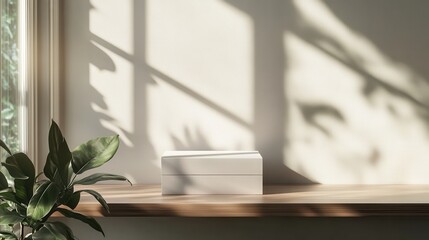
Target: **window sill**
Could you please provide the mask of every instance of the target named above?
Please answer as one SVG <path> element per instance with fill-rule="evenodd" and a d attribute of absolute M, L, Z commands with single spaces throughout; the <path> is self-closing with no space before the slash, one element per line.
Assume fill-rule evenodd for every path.
<path fill-rule="evenodd" d="M 81 203 L 75 210 L 84 214 L 95 217 L 134 217 L 157 216 L 186 217 L 249 217 L 282 216 L 322 217 L 343 217 L 382 216 L 429 215 L 429 185 L 303 185 L 299 186 L 289 185 L 264 186 L 264 195 L 182 195 L 162 196 L 160 185 L 137 185 L 133 186 L 115 185 L 97 185 L 92 188 L 104 196 L 110 207 L 110 214 L 103 210 L 96 200 L 87 195 L 83 196 Z"/>

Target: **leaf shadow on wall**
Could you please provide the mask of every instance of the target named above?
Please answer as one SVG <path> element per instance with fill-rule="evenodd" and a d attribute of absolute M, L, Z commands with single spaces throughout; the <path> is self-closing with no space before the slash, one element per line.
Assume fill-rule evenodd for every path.
<path fill-rule="evenodd" d="M 64 87 L 73 88 L 79 87 L 80 96 L 66 96 L 66 99 L 76 99 L 77 103 L 89 97 L 90 101 L 80 105 L 74 111 L 89 116 L 82 128 L 87 134 L 106 132 L 107 128 L 100 124 L 100 120 L 111 125 L 135 146 L 123 146 L 130 161 L 137 162 L 141 169 L 131 168 L 125 164 L 117 170 L 138 176 L 143 171 L 149 174 L 151 179 L 157 179 L 159 175 L 159 167 L 154 164 L 157 157 L 148 132 L 148 86 L 156 84 L 152 76 L 156 77 L 226 117 L 252 131 L 255 141 L 255 148 L 260 151 L 264 159 L 264 171 L 265 183 L 314 183 L 313 178 L 308 168 L 301 165 L 294 166 L 294 171 L 289 168 L 291 160 L 285 153 L 296 140 L 290 137 L 290 132 L 294 129 L 290 121 L 291 105 L 296 107 L 307 128 L 313 128 L 328 138 L 335 139 L 338 130 L 332 126 L 339 127 L 343 133 L 351 130 L 350 114 L 354 109 L 344 109 L 338 102 L 320 101 L 303 101 L 291 98 L 288 75 L 291 70 L 291 63 L 288 57 L 290 49 L 285 49 L 285 34 L 292 34 L 338 64 L 359 76 L 362 82 L 357 89 L 360 101 L 376 106 L 381 94 L 387 94 L 386 108 L 391 114 L 390 119 L 400 119 L 402 111 L 396 101 L 404 102 L 426 126 L 429 126 L 429 115 L 428 110 L 429 100 L 427 96 L 429 73 L 425 65 L 429 57 L 425 50 L 429 34 L 424 24 L 428 18 L 424 11 L 429 3 L 409 4 L 401 1 L 383 2 L 362 1 L 356 2 L 328 1 L 289 1 L 273 0 L 265 1 L 225 0 L 224 2 L 248 15 L 253 23 L 254 114 L 252 123 L 244 122 L 230 111 L 218 105 L 199 93 L 187 88 L 174 78 L 148 65 L 146 59 L 146 28 L 147 22 L 146 1 L 134 0 L 133 5 L 133 30 L 134 54 L 129 54 L 86 29 L 72 29 L 78 26 L 89 26 L 89 14 L 91 6 L 89 1 L 75 3 L 66 0 L 66 7 L 81 7 L 77 12 L 88 13 L 79 16 L 74 24 L 66 24 L 79 38 L 64 36 L 63 41 L 78 39 L 72 43 L 66 43 L 81 51 L 75 53 L 65 52 L 77 61 L 63 63 L 83 72 L 66 74 L 75 76 L 79 84 L 66 83 Z M 90 64 L 99 70 L 113 72 L 118 71 L 118 67 L 110 56 L 111 52 L 133 64 L 133 115 L 134 129 L 131 133 L 119 125 L 115 116 L 110 114 L 106 98 L 90 82 Z M 385 151 L 374 142 L 368 145 L 368 154 L 363 157 L 350 154 L 344 158 L 336 157 L 339 164 L 343 164 L 343 169 L 355 175 L 356 182 L 364 182 L 362 169 L 383 167 L 380 160 L 385 157 Z M 341 31 L 350 32 L 344 39 L 327 26 L 317 25 L 319 15 L 313 10 L 310 19 L 298 5 L 316 3 L 328 10 L 330 19 L 335 21 Z M 210 148 L 209 139 L 202 133 L 193 139 L 188 137 L 180 143 L 176 135 L 171 137 L 177 149 L 193 149 L 203 147 Z M 398 70 L 394 78 L 388 77 L 370 66 L 380 66 Z M 62 118 L 73 123 L 67 132 L 73 132 L 76 125 L 82 121 L 79 115 L 71 114 Z M 403 13 L 412 17 L 406 20 L 402 19 Z M 328 125 L 320 119 L 328 119 L 332 125 Z M 320 166 L 315 158 L 313 169 Z M 386 11 L 381 16 L 378 12 L 386 7 Z M 357 46 L 353 45 L 348 40 L 357 41 Z M 401 84 L 395 82 L 398 78 Z M 366 55 L 368 48 L 370 53 Z"/>
<path fill-rule="evenodd" d="M 362 82 L 361 89 L 355 89 L 361 93 L 361 102 L 367 104 L 368 108 L 376 111 L 380 114 L 389 112 L 387 124 L 396 124 L 405 129 L 422 124 L 429 130 L 428 112 L 429 100 L 426 93 L 429 89 L 428 80 L 428 69 L 421 64 L 429 59 L 426 49 L 429 32 L 424 25 L 427 20 L 427 15 L 422 9 L 429 7 L 427 2 L 422 1 L 417 4 L 411 4 L 401 1 L 378 1 L 374 5 L 373 1 L 346 2 L 338 1 L 315 1 L 314 7 L 318 8 L 320 15 L 315 14 L 309 15 L 310 11 L 298 6 L 305 1 L 295 1 L 300 23 L 289 30 L 304 41 L 334 61 L 340 66 L 358 75 Z M 383 169 L 390 168 L 391 175 L 396 176 L 389 179 L 380 179 L 385 182 L 400 183 L 406 182 L 408 177 L 403 174 L 412 165 L 405 162 L 410 160 L 394 160 L 390 157 L 393 153 L 392 149 L 400 153 L 408 152 L 407 146 L 393 146 L 402 138 L 399 131 L 404 129 L 391 129 L 387 127 L 378 129 L 377 140 L 368 139 L 367 153 L 364 158 L 351 154 L 337 159 L 344 165 L 343 169 L 355 175 L 355 182 L 367 182 L 365 175 L 367 171 L 383 172 Z M 343 115 L 342 126 L 350 131 L 357 131 L 347 122 L 351 120 L 350 109 L 345 109 L 334 102 L 330 102 L 330 108 Z M 365 128 L 372 125 L 371 119 L 378 120 L 375 114 L 362 117 L 361 127 Z M 397 132 L 397 137 L 383 137 L 391 132 Z M 419 138 L 407 138 L 405 142 L 412 142 Z M 429 134 L 424 132 L 421 136 L 427 140 Z M 306 109 L 300 108 L 305 118 Z M 328 27 L 329 20 L 336 21 Z M 316 114 L 312 119 L 317 119 L 321 114 Z M 395 166 L 393 161 L 403 161 Z M 314 108 L 321 103 L 312 103 Z M 336 132 L 331 127 L 331 135 Z M 411 161 L 418 161 L 418 156 Z M 350 101 L 348 98 L 341 101 Z M 372 179 L 375 183 L 380 181 Z M 316 121 L 312 122 L 317 127 Z M 383 14 L 379 14 L 382 8 Z"/>
<path fill-rule="evenodd" d="M 71 66 L 62 68 L 63 76 L 72 76 L 72 81 L 64 81 L 61 85 L 61 102 L 68 108 L 72 109 L 73 114 L 69 114 L 68 111 L 61 111 L 61 121 L 65 127 L 66 135 L 73 135 L 76 131 L 73 130 L 73 125 L 77 124 L 77 120 L 83 120 L 81 116 L 90 116 L 85 119 L 85 124 L 81 124 L 84 133 L 88 132 L 90 135 L 93 130 L 99 132 L 103 132 L 104 128 L 101 127 L 98 120 L 103 117 L 107 117 L 110 120 L 114 120 L 105 114 L 94 112 L 90 104 L 93 103 L 100 109 L 106 110 L 108 107 L 102 94 L 90 84 L 90 65 L 93 64 L 99 71 L 116 71 L 116 66 L 110 56 L 90 41 L 90 34 L 89 29 L 76 27 L 67 20 L 72 17 L 67 15 L 65 8 L 74 8 L 74 10 L 82 13 L 77 20 L 76 24 L 79 26 L 89 26 L 89 13 L 93 8 L 89 1 L 82 1 L 78 4 L 70 4 L 70 1 L 66 1 L 61 5 L 64 18 L 64 25 L 71 31 L 63 31 L 60 40 L 62 44 L 72 46 L 69 48 L 62 48 L 62 57 L 61 62 L 63 66 Z M 73 33 L 78 33 L 80 37 L 76 38 L 72 38 Z M 80 140 L 73 140 L 77 142 L 81 141 L 79 134 L 73 137 Z M 79 92 L 79 94 L 70 95 L 74 93 Z M 78 109 L 80 114 L 76 114 Z M 81 138 L 89 138 L 85 136 Z"/>
<path fill-rule="evenodd" d="M 284 33 L 295 20 L 295 15 L 290 1 L 260 1 L 224 0 L 229 4 L 248 15 L 253 20 L 254 60 L 253 72 L 254 78 L 254 117 L 252 129 L 254 136 L 256 150 L 259 150 L 264 159 L 264 183 L 271 184 L 311 184 L 316 182 L 310 180 L 311 176 L 305 176 L 305 172 L 298 173 L 287 167 L 287 159 L 284 158 L 286 148 L 288 144 L 286 139 L 288 115 L 288 111 L 285 80 L 285 74 L 288 64 L 285 58 L 285 52 L 283 39 Z"/>
<path fill-rule="evenodd" d="M 385 58 L 392 62 L 392 67 L 397 67 L 404 70 L 404 81 L 409 85 L 414 86 L 411 90 L 405 87 L 397 86 L 391 79 L 377 76 L 365 69 L 369 63 L 364 57 L 358 58 L 357 54 L 352 52 L 348 49 L 341 49 L 341 44 L 336 44 L 337 48 L 349 56 L 349 59 L 337 59 L 345 65 L 365 76 L 365 84 L 362 91 L 364 96 L 368 98 L 377 93 L 377 90 L 383 89 L 395 97 L 403 99 L 411 105 L 429 128 L 429 99 L 426 94 L 429 89 L 429 70 L 426 63 L 429 61 L 429 55 L 426 50 L 429 39 L 429 31 L 426 26 L 428 19 L 426 10 L 429 6 L 429 2 L 423 1 L 412 4 L 402 1 L 389 1 L 388 5 L 380 1 L 362 1 L 345 4 L 340 1 L 326 1 L 325 4 L 335 15 L 338 19 L 354 31 L 364 35 L 378 50 L 384 54 Z M 323 39 L 332 42 L 334 41 L 330 37 L 319 34 L 320 35 L 310 36 L 307 39 L 322 49 L 326 50 L 318 44 Z M 396 111 L 397 107 L 391 105 L 393 115 Z M 365 18 L 358 18 L 363 13 L 367 14 Z M 380 15 L 380 9 L 383 9 L 383 15 Z M 405 19 L 404 16 L 412 16 Z"/>
<path fill-rule="evenodd" d="M 183 140 L 179 137 L 171 133 L 171 137 L 173 141 L 174 146 L 176 150 L 184 151 L 188 150 L 189 151 L 193 150 L 196 151 L 212 151 L 217 150 L 211 146 L 208 140 L 200 129 L 197 128 L 194 132 L 195 133 L 192 133 L 189 127 L 185 127 L 183 132 L 184 136 Z"/>
<path fill-rule="evenodd" d="M 429 126 L 429 99 L 426 94 L 429 90 L 429 71 L 425 64 L 429 59 L 426 49 L 429 33 L 425 25 L 428 16 L 423 9 L 427 9 L 429 3 L 421 1 L 418 5 L 400 1 L 376 1 L 345 2 L 341 1 L 284 1 L 272 0 L 261 3 L 254 1 L 225 0 L 229 3 L 250 16 L 254 24 L 255 125 L 253 129 L 255 134 L 256 146 L 266 158 L 264 165 L 267 181 L 273 183 L 306 183 L 305 177 L 312 178 L 311 173 L 322 167 L 315 157 L 310 165 L 294 164 L 294 169 L 305 179 L 289 177 L 287 165 L 293 160 L 286 158 L 285 152 L 291 149 L 292 144 L 301 140 L 289 135 L 294 125 L 290 124 L 291 105 L 297 109 L 308 129 L 313 128 L 326 136 L 325 144 L 336 138 L 340 139 L 338 134 L 356 137 L 350 119 L 358 112 L 353 109 L 345 109 L 340 102 L 308 99 L 304 101 L 285 94 L 297 89 L 289 89 L 290 81 L 288 73 L 291 59 L 286 57 L 289 49 L 283 49 L 288 41 L 284 34 L 291 34 L 343 68 L 359 76 L 363 84 L 356 89 L 360 94 L 360 101 L 380 112 L 386 111 L 378 108 L 378 100 L 383 98 L 386 110 L 391 113 L 388 120 L 396 123 L 405 119 L 403 105 L 410 109 L 415 120 Z M 364 157 L 342 146 L 333 146 L 344 155 L 333 155 L 332 164 L 338 166 L 357 183 L 368 182 L 367 171 L 382 171 L 383 164 L 391 164 L 385 155 L 389 149 L 389 138 L 380 141 L 368 139 Z M 393 181 L 407 181 L 402 178 L 403 166 L 392 171 L 398 171 Z M 378 116 L 374 114 L 360 124 L 364 129 L 366 125 L 371 125 L 370 118 Z M 313 84 L 324 79 L 313 78 Z M 379 133 L 379 138 L 383 139 L 383 133 Z M 346 98 L 339 101 L 353 101 Z M 404 19 L 404 15 L 413 17 Z M 308 152 L 313 150 L 308 146 Z M 376 182 L 381 179 L 371 179 Z M 329 124 L 324 120 L 329 119 Z"/>
<path fill-rule="evenodd" d="M 97 28 L 91 33 L 90 26 L 90 11 L 97 11 L 90 1 L 65 1 L 62 5 L 64 15 L 70 13 L 63 8 L 77 8 L 70 12 L 82 12 L 78 17 L 72 16 L 65 16 L 66 21 L 64 23 L 68 30 L 63 33 L 61 40 L 66 45 L 71 46 L 71 50 L 65 48 L 63 64 L 70 67 L 64 69 L 64 74 L 77 79 L 65 83 L 62 88 L 64 103 L 71 109 L 62 113 L 67 132 L 74 136 L 76 142 L 91 138 L 95 135 L 108 135 L 114 132 L 119 134 L 122 142 L 116 158 L 122 157 L 123 164 L 106 165 L 107 168 L 114 166 L 114 171 L 125 175 L 133 179 L 143 179 L 149 182 L 158 180 L 160 171 L 156 163 L 156 155 L 147 131 L 147 85 L 155 83 L 147 76 L 145 69 L 140 67 L 145 56 L 144 47 L 145 17 L 138 13 L 138 9 L 144 9 L 144 1 L 136 1 L 136 10 L 134 21 L 142 24 L 134 24 L 135 54 L 129 54 L 96 34 Z M 112 58 L 113 54 L 131 62 L 134 70 L 132 79 L 111 79 L 105 84 L 119 84 L 123 81 L 131 81 L 133 100 L 132 106 L 122 106 L 126 108 L 132 107 L 131 111 L 132 115 L 128 116 L 128 120 L 132 122 L 131 131 L 122 126 L 120 120 L 110 108 L 108 102 L 119 101 L 122 96 L 103 95 L 94 85 L 91 81 L 97 81 L 101 86 L 103 79 L 90 72 L 94 70 L 101 74 L 108 72 L 117 73 L 119 67 Z M 78 34 L 79 37 L 71 37 L 66 34 Z M 70 90 L 76 94 L 72 96 L 67 96 Z M 83 131 L 76 132 L 77 124 Z M 75 72 L 67 72 L 69 68 Z M 74 22 L 67 22 L 70 18 Z M 74 42 L 67 42 L 72 38 Z M 69 63 L 66 59 L 72 59 Z M 143 171 L 145 175 L 141 176 Z M 116 28 L 119 26 L 111 26 Z"/>

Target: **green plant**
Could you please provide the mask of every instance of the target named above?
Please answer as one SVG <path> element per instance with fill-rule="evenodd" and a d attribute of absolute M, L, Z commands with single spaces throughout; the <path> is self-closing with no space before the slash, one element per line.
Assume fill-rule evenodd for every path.
<path fill-rule="evenodd" d="M 54 212 L 58 212 L 66 217 L 79 220 L 87 224 L 104 235 L 102 228 L 94 218 L 79 213 L 73 210 L 79 204 L 81 192 L 90 193 L 109 212 L 109 207 L 104 199 L 98 192 L 88 189 L 75 191 L 74 186 L 78 184 L 83 185 L 91 185 L 97 182 L 109 180 L 130 181 L 124 177 L 117 175 L 96 173 L 80 179 L 76 179 L 80 174 L 103 165 L 114 156 L 119 146 L 119 136 L 113 136 L 96 138 L 78 146 L 75 150 L 70 151 L 66 141 L 56 123 L 53 120 L 49 132 L 49 153 L 42 173 L 35 175 L 35 169 L 33 163 L 25 153 L 19 152 L 13 154 L 5 143 L 0 140 L 0 145 L 9 155 L 2 164 L 7 170 L 11 177 L 10 186 L 4 174 L 0 171 L 0 223 L 3 227 L 0 233 L 0 239 L 67 240 L 75 238 L 70 228 L 61 222 L 52 222 L 48 220 Z M 37 180 L 43 173 L 47 179 Z M 30 232 L 24 237 L 26 230 Z M 16 234 L 15 229 L 19 229 Z"/>
<path fill-rule="evenodd" d="M 0 0 L 0 57 L 0 95 L 1 99 L 0 106 L 1 111 L 0 116 L 1 121 L 0 130 L 1 139 L 8 139 L 8 146 L 13 151 L 18 151 L 20 144 L 19 138 L 18 123 L 19 89 L 19 69 L 20 65 L 19 46 L 18 41 L 19 43 L 18 29 L 19 31 L 18 11 L 19 5 L 17 0 Z"/>

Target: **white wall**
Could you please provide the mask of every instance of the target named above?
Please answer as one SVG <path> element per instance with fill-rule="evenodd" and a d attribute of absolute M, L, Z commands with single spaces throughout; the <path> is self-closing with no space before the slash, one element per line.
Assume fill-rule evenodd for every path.
<path fill-rule="evenodd" d="M 178 149 L 261 150 L 264 160 L 265 183 L 429 183 L 428 101 L 427 41 L 429 36 L 425 22 L 429 21 L 423 10 L 429 4 L 423 1 L 414 1 L 410 4 L 400 1 L 356 1 L 352 2 L 332 1 L 270 1 L 210 0 L 206 1 L 136 0 L 65 0 L 63 5 L 62 24 L 63 52 L 62 124 L 70 145 L 74 146 L 92 137 L 116 133 L 121 135 L 122 145 L 117 156 L 104 170 L 124 174 L 137 183 L 159 183 L 160 156 L 164 150 Z"/>
<path fill-rule="evenodd" d="M 122 144 L 118 155 L 102 170 L 126 175 L 137 183 L 159 183 L 159 158 L 163 151 L 173 149 L 259 149 L 264 157 L 265 183 L 429 183 L 428 99 L 427 94 L 429 71 L 427 67 L 429 34 L 427 9 L 429 3 L 425 1 L 380 0 L 346 1 L 297 0 L 293 1 L 223 0 L 63 0 L 62 15 L 62 49 L 63 63 L 61 124 L 70 145 L 74 146 L 96 136 L 117 133 L 121 135 Z M 363 239 L 427 239 L 427 218 L 305 219 L 301 218 L 247 219 L 114 218 L 100 219 L 109 239 L 256 239 L 267 236 L 271 239 L 282 239 L 286 236 L 291 239 Z M 81 239 L 103 239 L 84 225 L 72 223 L 72 227 Z"/>
<path fill-rule="evenodd" d="M 64 61 L 62 124 L 71 146 L 95 136 L 116 133 L 121 136 L 122 145 L 116 159 L 104 169 L 123 174 L 138 183 L 159 183 L 160 157 L 164 151 L 173 149 L 228 150 L 242 150 L 257 149 L 262 151 L 267 161 L 266 168 L 268 181 L 280 181 L 275 178 L 292 173 L 283 163 L 283 133 L 277 126 L 284 126 L 284 97 L 275 93 L 270 98 L 256 91 L 255 74 L 263 73 L 272 82 L 283 85 L 282 73 L 284 66 L 276 64 L 275 71 L 269 72 L 272 64 L 267 61 L 267 66 L 255 73 L 254 18 L 230 3 L 219 1 L 208 1 L 204 2 L 190 1 L 183 2 L 171 1 L 94 0 L 90 1 L 64 1 L 63 54 Z M 266 45 L 261 47 L 283 59 L 283 52 L 277 52 L 277 46 Z M 262 4 L 247 3 L 255 12 Z M 278 7 L 273 5 L 263 11 L 269 11 Z M 275 91 L 283 92 L 282 88 L 274 87 Z"/>
<path fill-rule="evenodd" d="M 367 1 L 356 1 L 352 3 L 337 1 L 295 1 L 296 10 L 299 14 L 299 25 L 285 34 L 285 45 L 287 50 L 288 68 L 285 74 L 289 111 L 288 137 L 291 141 L 289 148 L 285 149 L 288 166 L 322 183 L 428 183 L 429 177 L 427 170 L 429 166 L 428 143 L 428 68 L 422 63 L 427 61 L 429 55 L 421 52 L 427 49 L 425 42 L 429 37 L 429 33 L 423 25 L 429 18 L 419 9 L 427 7 L 427 3 L 420 1 L 414 1 L 407 3 L 400 1 L 378 1 L 374 3 Z"/>
<path fill-rule="evenodd" d="M 281 218 L 277 217 L 271 218 L 176 218 L 163 217 L 159 218 L 128 218 L 98 219 L 106 231 L 106 239 L 143 240 L 169 240 L 184 239 L 207 240 L 232 240 L 289 239 L 310 240 L 314 239 L 329 240 L 336 239 L 359 240 L 378 240 L 382 239 L 391 240 L 401 240 L 406 239 L 421 240 L 429 238 L 429 232 L 427 228 L 428 217 L 409 217 L 393 218 L 389 217 L 367 218 L 307 218 L 297 217 Z M 91 230 L 85 225 L 79 222 L 74 222 L 69 225 L 81 240 L 90 240 L 104 239 L 100 233 Z"/>

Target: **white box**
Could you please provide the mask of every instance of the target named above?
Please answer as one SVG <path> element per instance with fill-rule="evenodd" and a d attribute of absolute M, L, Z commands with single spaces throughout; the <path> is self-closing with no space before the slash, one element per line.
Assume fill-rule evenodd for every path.
<path fill-rule="evenodd" d="M 173 194 L 262 194 L 263 190 L 263 164 L 261 155 L 256 151 L 169 151 L 164 153 L 161 160 L 162 168 L 162 195 Z"/>

